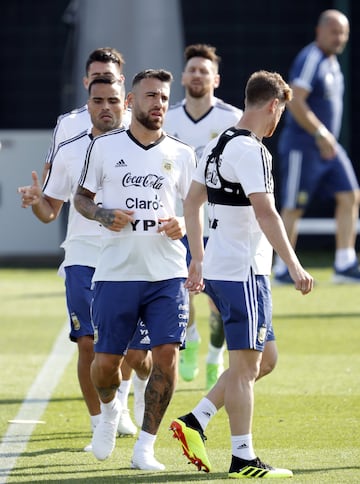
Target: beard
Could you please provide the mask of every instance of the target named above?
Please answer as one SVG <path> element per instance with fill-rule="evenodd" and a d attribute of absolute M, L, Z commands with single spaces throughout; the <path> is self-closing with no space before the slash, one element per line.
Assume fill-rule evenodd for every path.
<path fill-rule="evenodd" d="M 137 114 L 136 112 L 136 117 L 137 121 L 143 125 L 147 129 L 156 131 L 162 127 L 162 120 L 157 119 L 157 120 L 152 119 L 146 114 L 142 112 L 138 112 Z"/>
<path fill-rule="evenodd" d="M 190 86 L 187 87 L 187 91 L 189 95 L 193 98 L 197 98 L 196 99 L 204 97 L 207 93 L 208 91 L 206 88 L 206 87 L 198 85 L 196 86 L 195 87 L 190 85 Z"/>

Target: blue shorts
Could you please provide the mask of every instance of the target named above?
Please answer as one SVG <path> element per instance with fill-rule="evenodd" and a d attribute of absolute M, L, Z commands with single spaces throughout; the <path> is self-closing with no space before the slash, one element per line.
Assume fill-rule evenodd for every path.
<path fill-rule="evenodd" d="M 149 332 L 144 322 L 140 320 L 137 325 L 135 332 L 131 341 L 129 345 L 128 349 L 136 350 L 140 350 L 147 351 L 151 349 L 151 343 L 150 339 Z"/>
<path fill-rule="evenodd" d="M 181 240 L 181 241 L 184 245 L 185 246 L 187 251 L 186 254 L 186 259 L 187 267 L 189 267 L 191 260 L 191 255 L 187 235 L 185 235 Z M 208 237 L 203 237 L 204 247 L 205 249 L 208 239 Z"/>
<path fill-rule="evenodd" d="M 65 267 L 65 278 L 66 298 L 68 311 L 70 318 L 70 322 L 71 328 L 69 338 L 75 342 L 79 337 L 87 335 L 93 336 L 94 332 L 91 320 L 90 309 L 93 293 L 91 287 L 91 283 L 95 268 L 78 265 L 74 265 Z"/>
<path fill-rule="evenodd" d="M 168 280 L 154 282 L 140 281 L 121 282 L 111 281 L 99 281 L 95 283 L 92 307 L 92 319 L 95 330 L 94 338 L 95 352 L 100 352 L 121 355 L 125 354 L 141 320 L 146 324 L 151 348 L 164 344 L 173 343 L 182 344 L 185 337 L 189 311 L 188 292 L 184 287 L 185 278 L 176 278 Z"/>
<path fill-rule="evenodd" d="M 272 301 L 269 277 L 251 273 L 247 282 L 238 282 L 214 280 L 205 280 L 206 293 L 211 297 L 220 312 L 224 326 L 224 331 L 227 344 L 228 350 L 239 350 L 250 349 L 263 351 L 266 341 L 275 340 L 272 324 Z"/>
<path fill-rule="evenodd" d="M 293 209 L 297 208 L 305 210 L 315 195 L 324 199 L 334 198 L 335 193 L 357 190 L 358 184 L 352 163 L 347 154 L 340 144 L 337 145 L 338 152 L 335 158 L 331 160 L 325 160 L 321 158 L 318 148 L 313 144 L 299 137 L 292 144 L 290 150 L 287 144 L 279 149 L 280 161 L 280 170 L 279 174 L 281 181 L 281 208 Z"/>

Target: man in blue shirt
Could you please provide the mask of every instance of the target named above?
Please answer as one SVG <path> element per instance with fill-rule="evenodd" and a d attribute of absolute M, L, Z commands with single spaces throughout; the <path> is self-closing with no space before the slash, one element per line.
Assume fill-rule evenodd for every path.
<path fill-rule="evenodd" d="M 322 197 L 330 196 L 335 198 L 336 238 L 336 249 L 334 267 L 334 283 L 360 282 L 360 272 L 355 250 L 356 226 L 358 214 L 358 185 L 352 164 L 345 151 L 338 141 L 341 125 L 343 105 L 344 80 L 337 57 L 345 48 L 349 35 L 349 23 L 347 17 L 338 10 L 326 10 L 320 16 L 316 30 L 316 40 L 302 49 L 295 59 L 290 71 L 289 81 L 293 91 L 293 99 L 289 104 L 284 128 L 280 136 L 279 143 L 282 217 L 291 243 L 295 247 L 297 239 L 297 221 L 304 213 L 310 202 L 320 193 Z M 292 283 L 285 264 L 279 258 L 275 265 L 275 283 Z"/>

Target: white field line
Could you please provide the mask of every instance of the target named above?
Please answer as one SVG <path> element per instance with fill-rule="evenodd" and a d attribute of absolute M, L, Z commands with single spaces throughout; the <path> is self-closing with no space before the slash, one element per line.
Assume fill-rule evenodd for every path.
<path fill-rule="evenodd" d="M 70 362 L 76 349 L 76 344 L 70 342 L 68 336 L 69 328 L 69 324 L 67 321 L 59 334 L 47 359 L 28 392 L 16 416 L 9 425 L 0 445 L 0 484 L 6 483 L 8 477 L 15 465 L 17 459 L 24 451 L 36 425 L 44 423 L 40 419 L 47 406 L 52 394 L 58 383 L 65 369 Z"/>

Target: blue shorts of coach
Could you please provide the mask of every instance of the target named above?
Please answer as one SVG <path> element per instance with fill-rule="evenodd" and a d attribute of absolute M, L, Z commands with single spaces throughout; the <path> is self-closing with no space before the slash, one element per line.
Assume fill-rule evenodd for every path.
<path fill-rule="evenodd" d="M 247 281 L 243 282 L 239 282 L 215 280 L 205 280 L 205 291 L 213 300 L 220 312 L 223 321 L 225 334 L 228 350 L 238 350 L 251 349 L 263 351 L 266 342 L 275 339 L 272 324 L 272 302 L 269 276 L 257 275 L 253 275 L 252 271 Z"/>
<path fill-rule="evenodd" d="M 182 344 L 185 337 L 189 311 L 188 292 L 184 287 L 185 278 L 175 278 L 162 281 L 149 282 L 145 281 L 96 281 L 94 288 L 94 296 L 92 306 L 92 316 L 95 332 L 94 336 L 95 352 L 100 352 L 121 355 L 125 354 L 137 328 L 138 321 L 142 320 L 145 324 L 149 335 L 151 348 L 164 344 Z"/>
<path fill-rule="evenodd" d="M 307 143 L 305 139 L 300 137 L 294 141 L 290 150 L 288 146 L 281 148 L 279 152 L 280 156 L 281 200 L 281 208 L 293 209 L 297 208 L 305 210 L 315 196 L 324 200 L 328 200 L 333 199 L 336 193 L 357 190 L 358 184 L 353 166 L 346 152 L 340 144 L 337 144 L 337 154 L 332 160 L 326 160 L 321 157 L 318 148 L 313 144 Z"/>

